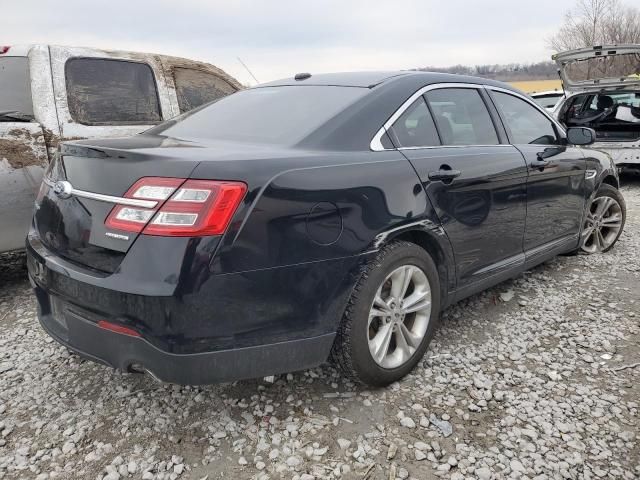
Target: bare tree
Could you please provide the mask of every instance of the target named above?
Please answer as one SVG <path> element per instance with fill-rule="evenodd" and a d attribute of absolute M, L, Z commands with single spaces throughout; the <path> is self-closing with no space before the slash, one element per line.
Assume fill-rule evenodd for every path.
<path fill-rule="evenodd" d="M 630 43 L 640 43 L 640 12 L 638 8 L 624 5 L 618 0 L 578 0 L 574 8 L 567 12 L 563 24 L 555 35 L 549 39 L 549 46 L 557 52 L 596 45 Z"/>

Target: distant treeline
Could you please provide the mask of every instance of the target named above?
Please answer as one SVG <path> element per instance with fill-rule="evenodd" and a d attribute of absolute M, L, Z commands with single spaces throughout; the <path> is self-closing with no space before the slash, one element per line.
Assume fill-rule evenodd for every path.
<path fill-rule="evenodd" d="M 518 64 L 518 63 L 502 65 L 479 65 L 473 66 L 457 65 L 449 67 L 425 67 L 413 69 L 420 71 L 427 71 L 477 76 L 503 81 L 536 80 L 558 79 L 557 66 L 553 61 L 545 61 L 543 62 L 528 64 Z"/>

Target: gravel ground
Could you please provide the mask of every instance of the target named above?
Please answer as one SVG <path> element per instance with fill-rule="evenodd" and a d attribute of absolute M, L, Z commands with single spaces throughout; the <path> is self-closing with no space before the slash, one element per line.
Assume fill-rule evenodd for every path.
<path fill-rule="evenodd" d="M 634 180 L 623 189 L 628 208 L 627 228 L 616 248 L 605 255 L 561 257 L 446 310 L 437 336 L 420 366 L 401 382 L 373 392 L 351 384 L 329 366 L 282 376 L 272 384 L 256 381 L 196 388 L 157 384 L 147 376 L 123 374 L 78 358 L 46 336 L 37 324 L 34 302 L 23 270 L 4 272 L 0 282 L 0 474 L 0 479 L 105 479 L 133 478 L 152 479 L 279 478 L 309 480 L 316 478 L 374 479 L 553 478 L 640 478 L 640 307 L 640 181 Z"/>

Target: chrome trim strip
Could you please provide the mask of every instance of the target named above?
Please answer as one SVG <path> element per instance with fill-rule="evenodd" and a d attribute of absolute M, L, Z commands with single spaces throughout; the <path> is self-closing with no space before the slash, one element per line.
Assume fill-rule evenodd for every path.
<path fill-rule="evenodd" d="M 158 203 L 157 201 L 137 199 L 119 197 L 95 193 L 71 188 L 70 195 L 82 198 L 90 199 L 103 202 L 129 206 L 147 208 L 151 209 L 156 207 Z M 49 186 L 52 187 L 56 184 L 50 179 L 44 176 L 43 182 Z"/>
<path fill-rule="evenodd" d="M 436 148 L 465 147 L 475 147 L 484 145 L 458 145 L 451 146 L 447 145 L 416 147 L 401 147 L 394 149 L 385 149 L 381 142 L 382 137 L 393 124 L 404 112 L 412 103 L 425 93 L 431 90 L 445 88 L 467 88 L 492 90 L 513 95 L 525 101 L 542 113 L 558 128 L 562 135 L 566 136 L 566 131 L 563 126 L 544 109 L 540 106 L 525 96 L 515 91 L 495 86 L 483 84 L 461 83 L 441 83 L 437 84 L 431 84 L 421 88 L 405 101 L 384 124 L 375 135 L 370 143 L 370 149 L 373 151 L 421 149 Z M 508 146 L 511 144 L 499 144 L 494 146 Z"/>
<path fill-rule="evenodd" d="M 397 149 L 385 149 L 380 141 L 382 137 L 393 124 L 415 100 L 425 93 L 431 90 L 443 88 L 467 88 L 480 89 L 484 86 L 480 84 L 460 83 L 439 83 L 428 85 L 419 89 L 404 102 L 391 116 L 383 125 L 375 135 L 370 143 L 370 149 L 373 151 L 396 150 Z M 406 148 L 428 148 L 426 147 L 403 147 Z M 436 147 L 440 148 L 443 146 L 438 146 Z"/>
<path fill-rule="evenodd" d="M 83 198 L 101 201 L 107 203 L 112 203 L 121 205 L 141 207 L 144 208 L 155 208 L 158 202 L 149 200 L 134 199 L 112 196 L 90 192 L 74 189 L 71 190 L 71 195 Z"/>
<path fill-rule="evenodd" d="M 394 149 L 399 151 L 406 150 L 416 150 L 421 149 L 419 150 L 434 149 L 453 149 L 458 148 L 481 147 L 514 147 L 510 144 L 497 144 L 483 145 L 477 144 L 479 145 L 473 144 L 475 145 L 445 145 L 429 146 L 407 147 L 401 147 Z"/>

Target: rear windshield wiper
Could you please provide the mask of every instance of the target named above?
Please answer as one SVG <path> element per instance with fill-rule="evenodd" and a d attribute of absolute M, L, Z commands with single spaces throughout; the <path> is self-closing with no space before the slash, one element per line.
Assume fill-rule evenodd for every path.
<path fill-rule="evenodd" d="M 30 122 L 34 119 L 34 115 L 18 111 L 8 110 L 6 111 L 0 111 L 0 121 L 11 121 Z"/>

